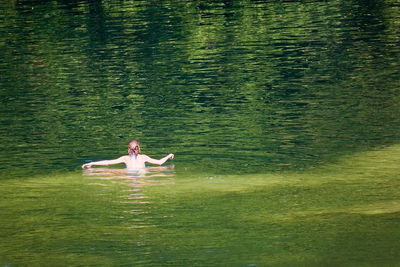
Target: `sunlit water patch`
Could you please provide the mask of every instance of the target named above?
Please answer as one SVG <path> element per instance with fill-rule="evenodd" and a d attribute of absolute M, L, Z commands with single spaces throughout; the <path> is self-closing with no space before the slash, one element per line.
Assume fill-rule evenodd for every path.
<path fill-rule="evenodd" d="M 0 263 L 9 265 L 32 264 L 56 264 L 61 260 L 69 265 L 124 265 L 128 264 L 149 266 L 160 265 L 278 265 L 363 264 L 384 265 L 398 263 L 399 236 L 398 227 L 400 178 L 399 174 L 400 146 L 392 146 L 387 148 L 347 156 L 334 163 L 307 171 L 297 172 L 267 173 L 254 175 L 215 175 L 210 178 L 209 174 L 180 171 L 173 172 L 153 171 L 151 175 L 132 175 L 121 169 L 102 169 L 20 179 L 1 180 L 0 192 L 3 197 L 0 203 L 2 224 L 0 252 Z"/>

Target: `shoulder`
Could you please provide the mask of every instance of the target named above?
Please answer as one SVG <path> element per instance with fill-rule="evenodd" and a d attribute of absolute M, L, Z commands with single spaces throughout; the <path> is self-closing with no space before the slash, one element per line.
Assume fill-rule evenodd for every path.
<path fill-rule="evenodd" d="M 138 157 L 139 158 L 143 160 L 146 160 L 150 158 L 146 155 L 144 154 L 143 154 L 139 154 Z"/>
<path fill-rule="evenodd" d="M 125 161 L 129 160 L 129 155 L 125 155 L 120 157 L 117 159 L 123 162 L 127 162 Z"/>

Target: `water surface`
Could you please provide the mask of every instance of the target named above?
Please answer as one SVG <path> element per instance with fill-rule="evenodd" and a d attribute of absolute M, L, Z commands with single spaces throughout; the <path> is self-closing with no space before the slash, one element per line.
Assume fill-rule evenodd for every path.
<path fill-rule="evenodd" d="M 357 1 L 321 1 L 247 1 L 6 1 L 0 8 L 0 213 L 1 226 L 0 265 L 103 265 L 181 266 L 330 265 L 390 265 L 398 262 L 399 241 L 399 154 L 400 110 L 399 23 L 400 5 L 395 1 Z M 144 153 L 157 158 L 173 152 L 176 157 L 167 170 L 152 171 L 144 175 L 127 175 L 119 170 L 82 171 L 79 166 L 88 161 L 116 158 L 127 153 L 127 144 L 132 139 L 139 139 Z"/>

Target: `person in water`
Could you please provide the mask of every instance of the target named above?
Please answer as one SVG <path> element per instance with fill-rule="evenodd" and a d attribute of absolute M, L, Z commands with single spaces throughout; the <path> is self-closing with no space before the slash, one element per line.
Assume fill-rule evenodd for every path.
<path fill-rule="evenodd" d="M 94 162 L 87 163 L 82 165 L 82 169 L 90 168 L 94 165 L 102 165 L 100 166 L 117 164 L 121 163 L 125 163 L 128 170 L 137 170 L 145 168 L 145 163 L 147 162 L 152 164 L 161 165 L 169 159 L 173 159 L 175 154 L 170 154 L 158 160 L 143 154 L 141 154 L 139 142 L 137 140 L 133 140 L 129 142 L 128 151 L 129 155 L 122 156 L 117 159 L 111 160 L 106 160 Z"/>

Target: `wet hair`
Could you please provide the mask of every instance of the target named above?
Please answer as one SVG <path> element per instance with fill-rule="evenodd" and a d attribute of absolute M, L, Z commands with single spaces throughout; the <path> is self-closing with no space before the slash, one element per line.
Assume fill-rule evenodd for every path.
<path fill-rule="evenodd" d="M 131 140 L 129 143 L 128 148 L 128 152 L 131 157 L 132 154 L 136 154 L 136 156 L 141 153 L 140 148 L 140 146 L 138 141 L 136 140 Z"/>

